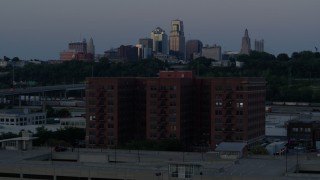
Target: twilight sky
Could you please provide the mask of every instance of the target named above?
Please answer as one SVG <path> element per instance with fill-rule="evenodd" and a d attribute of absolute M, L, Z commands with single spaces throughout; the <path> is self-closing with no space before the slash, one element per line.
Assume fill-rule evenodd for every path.
<path fill-rule="evenodd" d="M 140 37 L 150 37 L 150 32 L 158 26 L 162 28 L 169 34 L 171 20 L 178 19 L 183 20 L 186 39 L 198 39 L 209 45 L 217 44 L 222 46 L 222 51 L 239 51 L 244 30 L 248 28 L 252 46 L 254 39 L 265 39 L 265 51 L 276 55 L 282 52 L 290 54 L 295 51 L 309 50 L 314 51 L 316 45 L 320 50 L 320 0 L 198 0 L 0 0 L 0 59 L 4 56 L 13 57 L 17 56 L 21 59 L 37 59 L 46 60 L 59 58 L 59 52 L 67 48 L 67 44 L 72 41 L 78 41 L 83 38 L 93 38 L 96 48 L 96 53 L 102 54 L 105 50 L 123 45 L 135 45 Z"/>

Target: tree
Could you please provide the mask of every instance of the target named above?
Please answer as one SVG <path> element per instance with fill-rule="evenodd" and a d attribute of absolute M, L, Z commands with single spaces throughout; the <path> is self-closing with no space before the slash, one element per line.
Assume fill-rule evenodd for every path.
<path fill-rule="evenodd" d="M 258 145 L 253 147 L 252 147 L 250 151 L 252 154 L 259 155 L 264 155 L 268 154 L 268 152 L 265 148 Z"/>
<path fill-rule="evenodd" d="M 280 53 L 277 57 L 276 59 L 280 61 L 289 61 L 290 60 L 289 56 L 285 53 Z"/>
<path fill-rule="evenodd" d="M 81 141 L 79 140 L 83 141 L 85 138 L 85 130 L 80 128 L 75 128 L 71 127 L 62 129 L 58 129 L 57 131 L 53 132 L 43 127 L 38 127 L 36 130 L 35 136 L 39 138 L 34 140 L 34 144 L 39 146 L 40 145 L 54 146 L 58 145 L 71 146 L 76 140 Z"/>
<path fill-rule="evenodd" d="M 56 112 L 56 117 L 64 118 L 65 117 L 70 117 L 71 114 L 69 110 L 65 108 L 64 108 L 62 109 L 61 109 L 57 111 Z"/>
<path fill-rule="evenodd" d="M 12 61 L 16 62 L 21 60 L 17 57 L 13 57 L 15 58 L 12 58 Z"/>
<path fill-rule="evenodd" d="M 7 132 L 9 133 L 4 133 L 0 135 L 0 140 L 5 139 L 15 138 L 19 136 L 18 134 L 15 134 L 11 132 Z"/>
<path fill-rule="evenodd" d="M 300 54 L 297 52 L 293 52 L 291 56 L 291 60 L 292 59 L 296 60 L 300 58 Z"/>

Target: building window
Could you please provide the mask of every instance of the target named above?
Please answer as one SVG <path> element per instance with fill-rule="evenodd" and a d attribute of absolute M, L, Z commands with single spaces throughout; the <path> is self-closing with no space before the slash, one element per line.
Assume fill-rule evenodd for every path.
<path fill-rule="evenodd" d="M 220 110 L 216 110 L 215 113 L 217 115 L 222 115 L 222 111 Z"/>
<path fill-rule="evenodd" d="M 222 91 L 223 90 L 222 86 L 216 86 L 215 89 L 217 91 Z"/>
<path fill-rule="evenodd" d="M 216 107 L 222 107 L 222 102 L 220 101 L 216 101 Z"/>
<path fill-rule="evenodd" d="M 172 98 L 176 98 L 176 94 L 170 94 L 170 96 L 168 97 Z"/>
<path fill-rule="evenodd" d="M 215 118 L 215 123 L 217 124 L 221 124 L 222 123 L 222 119 L 221 118 L 217 118 L 216 120 Z"/>
<path fill-rule="evenodd" d="M 170 90 L 176 90 L 176 86 L 170 86 Z"/>
<path fill-rule="evenodd" d="M 150 88 L 150 90 L 157 90 L 157 86 L 151 85 Z"/>
<path fill-rule="evenodd" d="M 176 106 L 176 102 L 172 102 L 174 101 L 170 102 L 170 106 Z"/>
<path fill-rule="evenodd" d="M 95 116 L 91 116 L 89 117 L 90 121 L 94 121 L 95 120 Z"/>
<path fill-rule="evenodd" d="M 192 165 L 188 165 L 180 164 L 182 165 L 171 164 L 169 167 L 169 172 L 171 176 L 171 177 L 180 178 L 184 178 L 188 179 L 193 177 L 192 176 L 194 175 L 194 167 Z"/>
<path fill-rule="evenodd" d="M 243 102 L 237 102 L 237 108 L 243 108 L 244 104 Z"/>
<path fill-rule="evenodd" d="M 243 115 L 243 111 L 239 110 L 238 112 L 237 110 L 237 115 Z"/>

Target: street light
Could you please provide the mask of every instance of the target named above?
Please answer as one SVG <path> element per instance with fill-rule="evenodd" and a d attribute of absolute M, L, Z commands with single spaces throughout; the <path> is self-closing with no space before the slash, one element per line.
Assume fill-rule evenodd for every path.
<path fill-rule="evenodd" d="M 286 157 L 286 174 L 287 172 L 287 156 L 288 150 L 286 145 L 285 151 Z"/>

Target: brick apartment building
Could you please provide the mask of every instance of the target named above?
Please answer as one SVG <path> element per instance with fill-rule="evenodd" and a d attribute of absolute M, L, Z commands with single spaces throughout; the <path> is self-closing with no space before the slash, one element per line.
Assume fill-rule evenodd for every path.
<path fill-rule="evenodd" d="M 292 120 L 287 122 L 287 127 L 288 147 L 292 148 L 296 146 L 300 146 L 304 147 L 308 150 L 315 149 L 320 149 L 320 122 L 319 120 L 315 121 Z"/>
<path fill-rule="evenodd" d="M 139 139 L 157 140 L 166 139 L 177 139 L 186 145 L 205 145 L 213 148 L 221 142 L 244 142 L 251 144 L 263 138 L 265 133 L 265 81 L 261 78 L 202 78 L 194 77 L 191 71 L 161 71 L 159 77 L 141 78 L 88 78 L 86 92 L 86 117 L 87 121 L 86 136 L 87 145 L 95 147 L 111 147 L 115 145 L 120 144 Z"/>

